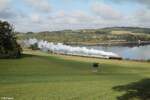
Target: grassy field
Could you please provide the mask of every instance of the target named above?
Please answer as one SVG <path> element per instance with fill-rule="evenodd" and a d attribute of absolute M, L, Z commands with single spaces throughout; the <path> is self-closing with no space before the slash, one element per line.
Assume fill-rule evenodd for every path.
<path fill-rule="evenodd" d="M 90 58 L 75 57 L 69 56 L 57 55 L 53 55 L 42 53 L 38 51 L 32 52 L 25 52 L 24 58 L 18 59 L 11 59 L 7 60 L 3 59 L 0 60 L 0 100 L 5 98 L 6 96 L 15 100 L 118 100 L 148 100 L 150 91 L 150 63 L 146 62 L 123 61 L 113 60 L 109 60 Z M 99 62 L 100 66 L 97 73 L 93 73 L 91 67 L 93 62 Z M 128 91 L 128 93 L 125 92 Z"/>

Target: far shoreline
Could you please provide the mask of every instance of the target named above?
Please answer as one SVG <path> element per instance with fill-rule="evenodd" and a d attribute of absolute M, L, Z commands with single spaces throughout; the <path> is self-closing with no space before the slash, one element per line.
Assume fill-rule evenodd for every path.
<path fill-rule="evenodd" d="M 73 45 L 78 46 L 76 45 L 83 46 L 130 46 L 128 47 L 141 46 L 150 45 L 150 41 L 144 41 L 136 42 L 138 41 L 130 42 L 113 42 L 107 41 L 109 42 L 97 43 L 92 43 L 78 42 L 73 42 L 65 43 L 63 44 L 70 45 L 75 46 Z"/>

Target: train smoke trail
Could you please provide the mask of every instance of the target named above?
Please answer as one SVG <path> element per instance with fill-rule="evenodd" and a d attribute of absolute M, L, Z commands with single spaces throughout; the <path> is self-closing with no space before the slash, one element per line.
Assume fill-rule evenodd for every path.
<path fill-rule="evenodd" d="M 64 54 L 71 55 L 87 56 L 96 57 L 106 58 L 113 57 L 120 57 L 116 54 L 111 52 L 107 52 L 95 49 L 89 49 L 85 47 L 76 47 L 65 45 L 61 43 L 59 43 L 55 44 L 55 43 L 42 40 L 32 39 L 28 39 L 30 40 L 25 40 L 24 43 L 27 47 L 28 45 L 28 47 L 32 45 L 37 44 L 38 48 L 43 51 L 51 51 L 51 52 Z"/>

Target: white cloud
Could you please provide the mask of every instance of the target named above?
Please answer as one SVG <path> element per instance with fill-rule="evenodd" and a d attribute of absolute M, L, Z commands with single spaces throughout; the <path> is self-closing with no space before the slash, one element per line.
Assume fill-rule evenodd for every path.
<path fill-rule="evenodd" d="M 127 2 L 132 3 L 137 3 L 141 5 L 142 3 L 142 5 L 146 5 L 146 6 L 150 7 L 150 0 L 111 0 L 114 1 L 116 3 L 123 3 Z"/>
<path fill-rule="evenodd" d="M 93 16 L 89 15 L 83 11 L 74 11 L 69 13 L 65 13 L 65 11 L 61 11 L 57 13 L 57 14 L 53 16 L 53 20 L 57 22 L 58 23 L 62 23 L 75 24 L 79 24 L 88 23 L 92 22 L 95 18 Z"/>
<path fill-rule="evenodd" d="M 47 1 L 49 0 L 24 0 L 27 4 L 35 9 L 35 10 L 43 12 L 50 12 L 51 11 L 51 7 L 49 2 Z"/>
<path fill-rule="evenodd" d="M 144 4 L 150 2 L 145 0 L 138 9 L 136 8 L 135 8 L 131 10 L 136 12 L 125 13 L 123 9 L 119 10 L 114 8 L 114 6 L 108 4 L 102 3 L 98 3 L 90 4 L 93 6 L 90 6 L 89 10 L 81 9 L 83 8 L 77 9 L 77 8 L 70 11 L 68 8 L 68 10 L 61 8 L 63 9 L 54 9 L 55 12 L 51 12 L 51 6 L 48 0 L 22 0 L 26 2 L 17 2 L 22 4 L 24 8 L 22 9 L 17 9 L 10 2 L 14 0 L 0 0 L 0 20 L 3 19 L 8 21 L 16 26 L 16 30 L 19 31 L 47 31 L 69 29 L 91 28 L 109 27 L 118 26 L 141 26 L 150 27 L 150 22 L 149 24 L 150 16 L 150 12 L 148 7 L 142 5 Z M 140 2 L 141 1 L 135 0 L 136 2 Z M 137 9 L 137 11 L 134 10 Z"/>
<path fill-rule="evenodd" d="M 0 0 L 0 18 L 4 20 L 7 19 L 12 19 L 16 17 L 17 15 L 17 14 L 14 10 L 11 4 L 11 1 L 13 0 Z"/>
<path fill-rule="evenodd" d="M 2 11 L 10 6 L 9 5 L 9 4 L 11 0 L 0 0 L 0 11 Z"/>
<path fill-rule="evenodd" d="M 109 20 L 117 20 L 115 19 L 119 20 L 117 19 L 122 19 L 123 16 L 122 15 L 119 11 L 115 9 L 111 6 L 103 3 L 94 3 L 92 6 L 92 11 L 97 15 L 104 19 Z"/>
<path fill-rule="evenodd" d="M 31 22 L 35 23 L 39 23 L 40 21 L 40 16 L 37 14 L 31 14 L 30 17 Z"/>
<path fill-rule="evenodd" d="M 149 22 L 150 20 L 150 11 L 147 9 L 138 9 L 140 10 L 136 11 L 135 16 L 136 19 L 137 17 L 139 21 L 144 22 Z"/>
<path fill-rule="evenodd" d="M 150 18 L 150 13 L 149 9 L 143 8 L 141 9 L 137 9 L 137 11 L 135 11 L 132 15 L 132 19 L 130 20 L 135 20 L 135 23 L 139 26 L 146 27 L 150 27 L 150 22 L 149 24 Z"/>

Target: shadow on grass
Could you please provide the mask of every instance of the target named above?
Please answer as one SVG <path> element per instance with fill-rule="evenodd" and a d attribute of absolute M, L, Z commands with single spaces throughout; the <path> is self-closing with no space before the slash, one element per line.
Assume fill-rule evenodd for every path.
<path fill-rule="evenodd" d="M 136 82 L 135 82 L 125 85 L 113 87 L 114 90 L 121 92 L 125 92 L 126 93 L 121 96 L 117 97 L 117 100 L 150 100 L 150 79 L 143 79 L 143 80 Z"/>
<path fill-rule="evenodd" d="M 0 59 L 5 59 L 3 60 L 8 59 L 19 59 L 31 57 L 37 57 L 37 55 L 26 54 L 22 54 L 21 57 L 0 57 Z"/>

